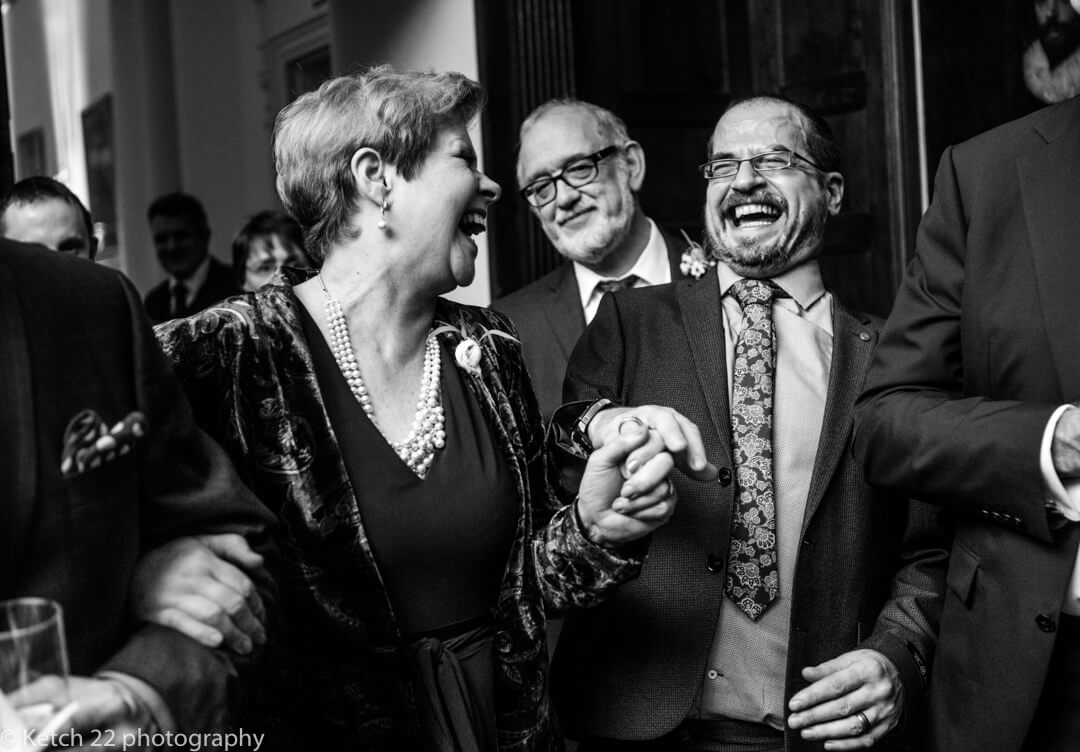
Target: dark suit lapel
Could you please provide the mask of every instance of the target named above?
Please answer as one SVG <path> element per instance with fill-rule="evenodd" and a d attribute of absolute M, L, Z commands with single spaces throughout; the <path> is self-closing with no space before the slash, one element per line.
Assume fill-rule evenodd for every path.
<path fill-rule="evenodd" d="M 572 263 L 564 263 L 550 286 L 551 295 L 544 301 L 544 313 L 553 334 L 564 356 L 568 359 L 585 327 L 584 316 Z"/>
<path fill-rule="evenodd" d="M 802 525 L 803 536 L 818 507 L 842 457 L 847 449 L 852 426 L 852 413 L 855 400 L 861 390 L 874 348 L 876 334 L 867 323 L 854 317 L 834 297 L 833 328 L 833 349 L 828 390 L 821 432 Z"/>
<path fill-rule="evenodd" d="M 1076 384 L 1076 374 L 1080 372 L 1080 300 L 1075 289 L 1075 281 L 1080 278 L 1080 139 L 1076 136 L 1080 125 L 1080 105 L 1057 110 L 1036 128 L 1048 144 L 1018 160 L 1022 198 L 1043 315 L 1048 331 L 1052 333 L 1048 338 L 1064 399 L 1076 399 L 1079 395 L 1067 393 L 1067 385 Z"/>
<path fill-rule="evenodd" d="M 20 559 L 27 527 L 33 508 L 36 484 L 37 436 L 34 424 L 35 407 L 29 349 L 19 296 L 12 273 L 6 266 L 0 265 L 0 325 L 3 333 L 0 337 L 0 424 L 3 428 L 0 444 L 0 504 L 3 510 L 0 516 L 0 595 L 8 593 L 16 563 Z"/>
<path fill-rule="evenodd" d="M 730 449 L 731 434 L 724 333 L 719 287 L 715 271 L 711 271 L 694 284 L 682 285 L 678 288 L 682 321 L 695 363 L 699 382 L 705 394 L 706 402 L 714 426 L 724 445 Z"/>

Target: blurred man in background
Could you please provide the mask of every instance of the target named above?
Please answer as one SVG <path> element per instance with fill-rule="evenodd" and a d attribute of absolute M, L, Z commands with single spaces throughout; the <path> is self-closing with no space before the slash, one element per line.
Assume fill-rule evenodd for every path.
<path fill-rule="evenodd" d="M 91 260 L 96 256 L 97 244 L 90 213 L 75 194 L 63 184 L 51 177 L 35 176 L 18 181 L 0 205 L 0 230 L 5 238 L 27 243 L 38 243 L 56 251 L 73 254 Z"/>
<path fill-rule="evenodd" d="M 160 197 L 151 204 L 148 210 L 150 229 L 157 257 L 168 278 L 149 292 L 145 300 L 146 310 L 155 323 L 192 314 L 240 291 L 230 268 L 209 254 L 209 242 L 211 233 L 203 206 L 193 195 L 177 192 Z"/>

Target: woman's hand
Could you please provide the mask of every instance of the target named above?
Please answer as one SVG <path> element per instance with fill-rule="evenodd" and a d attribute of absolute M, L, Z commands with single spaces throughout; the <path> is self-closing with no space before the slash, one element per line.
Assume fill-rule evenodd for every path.
<path fill-rule="evenodd" d="M 174 629 L 209 647 L 222 647 L 245 655 L 265 640 L 265 609 L 255 586 L 243 569 L 253 570 L 262 565 L 262 557 L 250 549 L 245 538 L 237 533 L 180 538 L 149 552 L 138 562 L 133 583 L 132 606 L 136 618 Z"/>
<path fill-rule="evenodd" d="M 630 418 L 621 422 L 589 458 L 579 489 L 576 510 L 591 541 L 611 548 L 643 537 L 667 521 L 674 512 L 677 496 L 669 476 L 676 463 L 673 453 L 665 451 L 663 441 L 638 418 Z M 708 475 L 708 463 L 704 463 L 704 452 L 695 428 L 690 424 L 694 434 L 683 442 L 684 457 L 699 450 L 702 462 L 707 466 L 697 472 Z"/>

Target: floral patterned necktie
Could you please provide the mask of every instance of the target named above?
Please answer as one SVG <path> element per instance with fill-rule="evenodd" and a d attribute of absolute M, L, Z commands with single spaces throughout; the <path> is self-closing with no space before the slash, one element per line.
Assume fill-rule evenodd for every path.
<path fill-rule="evenodd" d="M 779 595 L 779 577 L 776 546 L 776 514 L 773 486 L 773 460 L 772 441 L 775 346 L 772 316 L 773 297 L 787 296 L 770 280 L 742 279 L 732 285 L 731 291 L 743 310 L 743 327 L 737 336 L 732 374 L 731 420 L 736 481 L 735 512 L 733 516 L 725 592 L 743 612 L 756 621 Z"/>

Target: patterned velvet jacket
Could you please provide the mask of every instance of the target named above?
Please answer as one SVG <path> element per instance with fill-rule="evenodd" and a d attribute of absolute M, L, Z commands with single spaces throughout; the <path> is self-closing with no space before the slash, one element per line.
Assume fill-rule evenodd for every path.
<path fill-rule="evenodd" d="M 285 624 L 276 648 L 273 675 L 260 690 L 272 697 L 270 745 L 298 749 L 315 740 L 338 749 L 371 750 L 412 748 L 417 730 L 407 655 L 320 392 L 298 314 L 300 303 L 290 287 L 304 276 L 288 269 L 259 292 L 232 298 L 195 316 L 162 324 L 155 331 L 187 390 L 200 424 L 227 449 L 244 480 L 281 521 L 278 536 L 285 562 L 279 576 Z M 539 412 L 516 339 L 487 335 L 492 329 L 516 335 L 509 320 L 492 311 L 438 299 L 435 326 L 448 328 L 438 336 L 453 349 L 467 336 L 480 344 L 479 372 L 465 372 L 466 383 L 479 404 L 516 483 L 517 527 L 494 615 L 496 659 L 495 693 L 499 750 L 545 750 L 562 748 L 553 727 L 547 689 L 546 615 L 597 602 L 614 585 L 638 575 L 643 560 L 623 557 L 590 543 L 582 534 L 570 507 L 560 508 L 551 490 Z"/>

